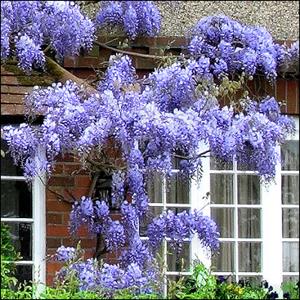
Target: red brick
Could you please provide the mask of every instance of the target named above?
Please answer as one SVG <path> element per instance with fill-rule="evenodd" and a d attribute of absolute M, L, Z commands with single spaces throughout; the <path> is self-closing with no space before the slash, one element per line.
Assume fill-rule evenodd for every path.
<path fill-rule="evenodd" d="M 65 163 L 63 167 L 64 173 L 64 174 L 69 175 L 73 175 L 71 176 L 78 175 L 86 175 L 88 171 L 82 169 L 80 164 L 74 163 Z"/>
<path fill-rule="evenodd" d="M 70 235 L 68 227 L 63 225 L 48 225 L 46 230 L 47 234 L 47 236 L 52 237 L 68 237 Z"/>
<path fill-rule="evenodd" d="M 21 104 L 7 104 L 1 103 L 1 111 L 1 115 L 24 115 L 24 106 Z M 1 95 L 1 101 L 2 103 L 3 98 Z"/>
<path fill-rule="evenodd" d="M 298 108 L 299 99 L 297 99 L 297 97 L 299 86 L 299 82 L 296 80 L 288 80 L 287 83 L 287 113 L 292 114 L 299 114 L 299 106 Z"/>
<path fill-rule="evenodd" d="M 95 249 L 96 243 L 96 238 L 93 238 L 89 239 L 85 238 L 81 239 L 63 238 L 62 241 L 63 246 L 76 247 L 80 239 L 80 244 L 83 249 Z"/>
<path fill-rule="evenodd" d="M 48 251 L 51 248 L 55 248 L 55 249 L 59 247 L 63 244 L 62 241 L 62 239 L 60 238 L 47 238 L 46 241 L 46 246 Z"/>
<path fill-rule="evenodd" d="M 299 81 L 297 80 L 287 80 L 287 100 L 290 101 L 294 102 L 300 99 L 295 98 L 297 97 L 297 89 L 299 89 Z"/>
<path fill-rule="evenodd" d="M 63 168 L 64 164 L 62 163 L 56 163 L 54 166 L 52 174 L 55 175 L 64 173 L 63 172 Z"/>
<path fill-rule="evenodd" d="M 281 78 L 277 79 L 276 84 L 276 99 L 279 101 L 285 101 L 286 99 L 286 80 L 284 79 L 279 79 Z"/>
<path fill-rule="evenodd" d="M 49 262 L 47 265 L 47 273 L 54 274 L 55 274 L 55 272 L 59 271 L 63 265 L 63 263 L 55 262 Z"/>
<path fill-rule="evenodd" d="M 53 176 L 49 179 L 48 184 L 50 186 L 63 186 L 61 187 L 70 186 L 74 186 L 74 178 L 69 176 Z"/>
<path fill-rule="evenodd" d="M 57 161 L 60 162 L 74 162 L 74 155 L 70 154 L 61 154 L 57 156 Z"/>
<path fill-rule="evenodd" d="M 46 206 L 47 212 L 70 212 L 72 207 L 72 204 L 67 203 L 62 201 L 55 200 L 53 201 L 47 201 Z"/>
<path fill-rule="evenodd" d="M 46 273 L 46 285 L 49 286 L 53 286 L 54 284 L 54 277 L 56 277 L 52 274 L 48 273 Z"/>
<path fill-rule="evenodd" d="M 78 187 L 84 187 L 89 188 L 91 184 L 92 180 L 89 176 L 76 176 L 75 179 L 75 186 Z"/>
<path fill-rule="evenodd" d="M 89 189 L 90 187 L 89 186 L 85 188 L 80 187 L 82 188 L 77 188 L 74 190 L 72 190 L 72 195 L 76 198 L 74 199 L 78 199 L 78 200 L 83 196 L 87 196 L 89 193 Z"/>
<path fill-rule="evenodd" d="M 62 224 L 63 222 L 63 215 L 61 214 L 51 213 L 47 213 L 46 223 L 49 224 Z"/>

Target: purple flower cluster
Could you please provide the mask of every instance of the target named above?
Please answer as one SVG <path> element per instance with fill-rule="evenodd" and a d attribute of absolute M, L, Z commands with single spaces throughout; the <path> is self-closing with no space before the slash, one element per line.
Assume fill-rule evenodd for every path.
<path fill-rule="evenodd" d="M 110 251 L 112 251 L 120 249 L 125 245 L 125 234 L 123 225 L 118 221 L 109 221 L 106 226 L 104 234 L 106 247 Z"/>
<path fill-rule="evenodd" d="M 163 238 L 169 238 L 171 246 L 181 249 L 184 240 L 191 238 L 193 234 L 197 233 L 202 244 L 213 251 L 217 250 L 219 246 L 218 237 L 219 239 L 219 233 L 215 222 L 208 217 L 203 215 L 202 213 L 196 210 L 192 213 L 187 213 L 186 211 L 176 214 L 170 210 L 153 219 L 148 226 L 147 233 L 151 247 L 155 249 L 160 245 Z"/>
<path fill-rule="evenodd" d="M 160 29 L 161 17 L 159 11 L 155 5 L 152 1 L 105 1 L 102 5 L 100 10 L 96 18 L 96 23 L 100 28 L 107 25 L 112 26 L 116 26 L 120 28 L 132 39 L 134 39 L 138 36 L 153 36 L 157 35 Z"/>
<path fill-rule="evenodd" d="M 61 262 L 65 262 L 72 261 L 76 256 L 76 249 L 72 247 L 70 247 L 60 246 L 56 251 L 56 259 Z"/>
<path fill-rule="evenodd" d="M 88 229 L 91 234 L 101 233 L 104 229 L 112 221 L 109 217 L 109 209 L 107 204 L 103 201 L 92 201 L 92 198 L 82 196 L 80 201 L 73 204 L 72 209 L 70 215 L 70 232 L 74 235 L 82 225 L 87 225 Z"/>
<path fill-rule="evenodd" d="M 40 45 L 35 44 L 33 40 L 25 34 L 16 39 L 16 44 L 15 42 L 16 50 L 16 54 L 18 61 L 18 66 L 25 71 L 29 73 L 32 69 L 32 67 L 38 68 L 39 67 L 43 67 L 45 62 L 45 58 L 40 46 Z"/>
<path fill-rule="evenodd" d="M 248 75 L 253 75 L 258 72 L 262 72 L 270 79 L 275 79 L 278 70 L 276 70 L 284 52 L 283 48 L 273 42 L 273 39 L 267 30 L 261 27 L 245 25 L 226 16 L 209 16 L 201 19 L 192 30 L 192 37 L 188 48 L 191 54 L 197 58 L 206 57 L 210 59 L 210 68 L 215 77 L 219 77 L 225 74 L 245 72 Z"/>
<path fill-rule="evenodd" d="M 232 106 L 220 107 L 208 84 L 214 85 L 212 76 L 219 77 L 230 72 L 245 72 L 248 76 L 260 71 L 272 79 L 276 74 L 276 66 L 284 56 L 282 48 L 274 45 L 269 34 L 264 29 L 248 27 L 225 17 L 208 17 L 198 23 L 189 47 L 193 57 L 156 70 L 145 80 L 137 81 L 136 72 L 128 56 L 115 56 L 110 59 L 109 66 L 95 93 L 87 95 L 82 88 L 70 80 L 64 84 L 58 83 L 46 88 L 37 87 L 26 98 L 26 113 L 30 116 L 45 115 L 41 125 L 34 127 L 28 124 L 21 124 L 18 128 L 4 127 L 2 136 L 7 142 L 15 163 L 21 164 L 27 177 L 31 178 L 45 171 L 50 174 L 58 154 L 68 152 L 80 155 L 85 166 L 88 158 L 97 160 L 114 141 L 123 160 L 122 171 L 108 169 L 112 177 L 112 203 L 121 210 L 122 218 L 119 222 L 111 219 L 109 207 L 103 199 L 95 201 L 88 197 L 83 197 L 73 205 L 70 217 L 70 231 L 74 235 L 81 225 L 86 225 L 91 234 L 102 234 L 108 251 L 121 250 L 120 261 L 122 268 L 106 264 L 100 271 L 93 260 L 72 264 L 80 279 L 81 289 L 92 289 L 96 286 L 107 288 L 142 287 L 145 283 L 146 271 L 153 258 L 154 252 L 164 238 L 170 239 L 171 245 L 180 249 L 184 241 L 197 234 L 203 245 L 214 251 L 218 248 L 219 233 L 214 222 L 197 211 L 175 214 L 169 211 L 154 219 L 148 227 L 149 243 L 144 243 L 139 236 L 139 226 L 148 209 L 148 197 L 145 184 L 146 177 L 158 174 L 172 176 L 172 156 L 175 151 L 186 157 L 179 162 L 179 173 L 191 178 L 201 167 L 201 157 L 199 153 L 199 142 L 205 143 L 213 155 L 225 161 L 231 161 L 235 157 L 239 163 L 250 165 L 266 182 L 274 178 L 277 160 L 276 145 L 283 142 L 287 135 L 294 132 L 294 125 L 290 119 L 280 114 L 280 107 L 274 98 L 268 97 L 259 102 L 247 98 L 241 103 L 243 110 L 239 113 Z M 11 3 L 5 5 L 3 26 L 5 33 L 3 39 L 5 43 L 12 26 L 20 30 L 21 36 L 16 45 L 16 50 L 19 56 L 19 64 L 28 69 L 42 60 L 40 46 L 46 37 L 59 56 L 77 53 L 82 44 L 89 48 L 92 24 L 80 14 L 77 6 L 66 2 L 34 2 L 36 14 L 25 1 Z M 126 24 L 125 30 L 133 37 L 143 32 L 149 32 L 142 26 L 151 26 L 146 22 L 136 22 L 142 13 L 147 14 L 151 11 L 152 3 L 127 1 L 104 4 L 103 12 L 98 15 L 98 20 L 114 24 L 117 17 L 120 26 Z M 58 252 L 59 260 L 66 260 L 73 255 L 73 250 L 61 247 Z M 44 18 L 40 29 L 33 26 L 29 30 L 25 24 L 40 17 Z M 209 86 L 199 93 L 199 84 L 206 82 Z M 4 44 L 2 52 L 7 56 L 10 50 Z M 41 147 L 46 152 L 44 157 L 40 155 Z M 112 166 L 115 158 L 107 157 Z M 14 17 L 9 17 L 10 6 Z M 75 23 L 74 32 L 70 32 Z"/>
<path fill-rule="evenodd" d="M 69 263 L 69 265 L 63 267 L 56 275 L 60 280 L 64 280 L 64 279 L 70 271 L 75 272 L 75 276 L 78 278 L 79 288 L 81 290 L 101 290 L 109 296 L 118 290 L 129 288 L 142 293 L 150 287 L 153 278 L 147 276 L 137 264 L 131 263 L 125 268 L 121 268 L 117 265 L 109 264 L 99 265 L 97 260 L 92 259 L 88 259 L 85 261 L 79 260 Z"/>
<path fill-rule="evenodd" d="M 67 55 L 78 55 L 80 48 L 91 49 L 94 36 L 95 29 L 92 21 L 82 15 L 78 5 L 68 1 L 3 1 L 1 4 L 1 59 L 7 58 L 10 53 L 15 54 L 19 62 L 18 66 L 26 71 L 31 71 L 32 67 L 40 67 L 44 65 L 45 61 L 44 53 L 40 50 L 44 46 L 50 45 L 53 50 L 55 50 L 57 58 L 61 59 Z M 10 47 L 9 40 L 12 38 L 15 42 L 15 49 Z M 20 37 L 13 35 L 17 32 Z"/>

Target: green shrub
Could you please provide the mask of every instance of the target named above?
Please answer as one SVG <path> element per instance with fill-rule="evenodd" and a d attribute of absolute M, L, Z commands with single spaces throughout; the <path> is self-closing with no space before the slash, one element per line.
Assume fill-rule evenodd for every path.
<path fill-rule="evenodd" d="M 283 292 L 283 298 L 286 299 L 299 299 L 299 280 L 297 283 L 293 281 L 287 281 L 282 283 L 281 288 Z"/>
<path fill-rule="evenodd" d="M 17 280 L 14 276 L 15 269 L 15 265 L 13 262 L 20 258 L 20 257 L 14 248 L 8 225 L 1 222 L 1 298 L 7 298 L 2 296 L 4 294 L 10 292 L 13 287 L 17 285 Z"/>

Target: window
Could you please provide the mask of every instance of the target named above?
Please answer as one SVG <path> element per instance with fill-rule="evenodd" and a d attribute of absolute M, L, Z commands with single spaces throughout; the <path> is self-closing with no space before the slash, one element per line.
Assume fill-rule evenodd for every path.
<path fill-rule="evenodd" d="M 281 182 L 282 192 L 281 196 L 282 212 L 282 245 L 283 277 L 283 281 L 290 279 L 295 280 L 299 280 L 299 141 L 295 140 L 288 140 L 281 148 L 281 156 L 282 160 L 281 171 Z"/>
<path fill-rule="evenodd" d="M 278 291 L 282 281 L 289 279 L 299 280 L 299 173 L 299 123 L 296 119 L 297 132 L 293 139 L 287 141 L 278 151 L 281 155 L 282 164 L 278 164 L 275 182 L 267 186 L 261 185 L 258 178 L 253 171 L 241 168 L 235 162 L 231 164 L 222 164 L 214 158 L 210 158 L 209 168 L 210 166 L 209 176 L 210 196 L 210 214 L 219 226 L 221 237 L 220 254 L 210 261 L 215 274 L 231 276 L 232 280 L 236 281 L 243 279 L 253 281 L 268 280 Z"/>
<path fill-rule="evenodd" d="M 223 275 L 233 275 L 232 279 L 237 282 L 241 279 L 246 279 L 252 281 L 260 281 L 262 278 L 262 267 L 261 263 L 262 243 L 261 221 L 262 207 L 259 177 L 253 172 L 239 167 L 236 162 L 230 164 L 222 165 L 212 157 L 210 160 L 210 185 L 211 217 L 217 222 L 220 232 L 220 253 L 212 258 L 212 266 L 214 271 Z"/>
<path fill-rule="evenodd" d="M 141 224 L 140 233 L 142 237 L 146 238 L 146 230 L 147 226 L 154 217 L 160 215 L 162 212 L 170 209 L 176 213 L 184 211 L 190 211 L 191 207 L 190 186 L 190 181 L 182 179 L 177 175 L 178 171 L 176 168 L 177 159 L 174 163 L 173 175 L 171 179 L 167 179 L 162 177 L 156 176 L 148 180 L 147 184 L 148 194 L 151 201 L 149 209 L 150 211 L 146 220 Z M 191 241 L 187 240 L 184 244 L 181 252 L 177 253 L 171 248 L 168 239 L 164 241 L 159 254 L 165 263 L 165 269 L 166 279 L 168 278 L 174 280 L 180 275 L 184 275 L 189 274 L 192 254 L 192 246 Z M 165 294 L 167 287 L 167 282 L 165 282 Z"/>
<path fill-rule="evenodd" d="M 45 283 L 45 238 L 46 234 L 45 229 L 45 223 L 46 219 L 45 210 L 45 193 L 44 186 L 39 178 L 34 179 L 30 187 L 25 181 L 22 170 L 14 165 L 8 153 L 3 156 L 1 156 L 1 222 L 7 224 L 10 228 L 14 245 L 22 258 L 20 261 L 16 262 L 16 277 L 21 281 L 27 281 L 34 280 L 37 282 Z M 7 152 L 7 146 L 1 138 L 1 150 L 5 153 Z"/>

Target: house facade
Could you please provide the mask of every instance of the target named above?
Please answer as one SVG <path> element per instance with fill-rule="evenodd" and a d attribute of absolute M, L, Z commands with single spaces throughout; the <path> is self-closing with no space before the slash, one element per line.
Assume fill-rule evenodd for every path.
<path fill-rule="evenodd" d="M 297 125 L 296 135 L 290 138 L 278 151 L 282 159 L 282 163 L 278 164 L 275 182 L 266 187 L 261 184 L 253 170 L 245 170 L 235 163 L 222 165 L 212 157 L 205 158 L 203 162 L 203 175 L 200 182 L 184 182 L 177 179 L 169 181 L 163 178 L 155 178 L 149 185 L 148 191 L 151 199 L 150 209 L 154 216 L 170 208 L 178 212 L 195 208 L 201 209 L 215 220 L 220 229 L 221 237 L 220 255 L 211 257 L 205 253 L 197 240 L 186 242 L 180 257 L 169 253 L 168 240 L 164 244 L 161 253 L 167 263 L 166 274 L 171 278 L 186 274 L 193 259 L 199 258 L 218 275 L 228 276 L 237 281 L 243 279 L 254 281 L 267 280 L 275 287 L 279 288 L 281 282 L 289 278 L 299 281 L 299 94 L 299 75 L 295 76 L 279 77 L 273 86 L 259 77 L 250 84 L 253 95 L 272 95 L 279 101 L 286 102 L 282 112 L 294 118 Z M 59 245 L 76 246 L 79 239 L 87 257 L 93 257 L 97 241 L 89 236 L 84 227 L 76 237 L 71 237 L 68 230 L 69 216 L 73 200 L 90 193 L 91 179 L 89 174 L 81 170 L 78 158 L 67 155 L 59 157 L 51 179 L 36 178 L 29 188 L 19 168 L 13 166 L 11 159 L 6 155 L 1 160 L 1 220 L 10 225 L 15 243 L 23 258 L 17 263 L 18 277 L 28 280 L 33 279 L 51 284 L 56 272 L 62 266 L 52 258 Z M 17 124 L 23 121 L 24 109 L 22 99 L 37 83 L 25 80 L 12 68 L 1 66 L 1 125 Z M 180 30 L 174 33 L 166 24 L 164 28 L 165 36 L 154 38 L 138 38 L 127 51 L 153 55 L 170 52 L 177 54 L 182 51 L 182 46 L 187 44 Z M 110 47 L 96 46 L 90 54 L 76 58 L 66 58 L 63 65 L 68 71 L 81 78 L 91 82 L 95 79 L 95 69 L 102 71 L 101 67 L 114 52 Z M 288 43 L 298 38 L 296 26 L 291 26 L 290 37 L 286 27 L 280 31 L 287 17 L 283 15 L 274 26 L 273 31 L 278 40 L 283 40 Z M 134 56 L 133 61 L 139 76 L 147 74 L 157 66 L 154 58 Z M 102 37 L 98 39 L 103 45 L 117 46 L 111 37 Z M 60 81 L 52 74 L 48 74 L 43 82 L 45 86 L 52 81 Z M 117 257 L 112 255 L 103 258 L 113 263 L 117 261 Z M 103 178 L 104 187 L 110 183 Z M 189 16 L 178 16 L 185 21 Z M 214 4 L 208 1 L 210 10 Z M 266 12 L 272 15 L 273 8 Z M 190 8 L 196 5 L 192 0 Z M 5 149 L 5 145 L 1 143 L 1 149 Z M 199 1 L 204 8 L 204 1 Z M 163 12 L 168 17 L 168 10 Z M 41 78 L 41 73 L 35 76 Z M 121 217 L 116 213 L 115 218 Z M 243 15 L 238 18 L 243 20 Z"/>

